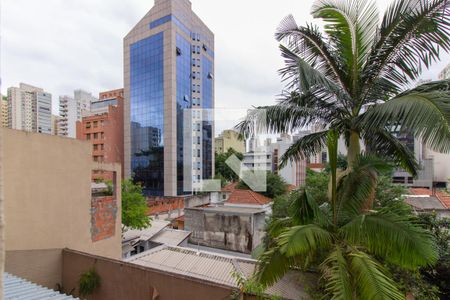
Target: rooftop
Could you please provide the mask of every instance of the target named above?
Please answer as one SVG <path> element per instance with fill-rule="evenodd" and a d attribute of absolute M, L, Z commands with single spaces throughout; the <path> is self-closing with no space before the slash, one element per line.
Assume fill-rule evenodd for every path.
<path fill-rule="evenodd" d="M 155 219 L 151 221 L 151 227 L 140 230 L 130 229 L 124 232 L 123 235 L 122 239 L 122 243 L 137 239 L 144 241 L 146 241 L 150 239 L 170 224 L 170 222 L 156 219 Z"/>
<path fill-rule="evenodd" d="M 406 198 L 411 198 L 415 196 L 417 197 L 420 196 L 430 196 L 425 198 L 433 198 L 440 202 L 442 208 L 439 209 L 450 209 L 450 194 L 444 191 L 438 190 L 436 190 L 433 194 L 433 191 L 429 189 L 425 188 L 410 188 L 409 191 L 412 196 Z M 425 202 L 426 200 L 422 200 L 422 202 Z M 436 201 L 434 200 L 427 200 L 429 201 Z M 436 207 L 440 206 L 436 204 Z"/>
<path fill-rule="evenodd" d="M 167 246 L 163 245 L 127 259 L 128 262 L 168 272 L 182 275 L 235 288 L 237 287 L 236 278 L 232 275 L 236 273 L 248 279 L 254 272 L 256 265 L 255 260 L 241 258 L 204 252 L 186 248 Z M 279 295 L 286 299 L 299 299 L 307 296 L 303 288 L 298 283 L 300 274 L 292 272 L 283 277 L 280 281 L 265 291 L 271 295 Z"/>
<path fill-rule="evenodd" d="M 269 198 L 261 194 L 255 192 L 251 190 L 241 190 L 237 189 L 233 191 L 232 190 L 231 194 L 226 202 L 226 203 L 239 204 L 261 205 L 265 205 L 272 202 L 272 199 Z"/>
<path fill-rule="evenodd" d="M 223 213 L 238 214 L 244 214 L 246 215 L 251 214 L 255 214 L 264 213 L 264 210 L 259 208 L 236 207 L 230 206 L 207 206 L 205 207 L 199 207 L 185 208 L 185 210 L 201 210 L 209 212 Z"/>
<path fill-rule="evenodd" d="M 58 292 L 41 286 L 5 272 L 3 275 L 4 279 L 4 293 L 3 295 L 5 300 L 27 300 L 31 299 L 36 300 L 58 300 L 79 299 Z"/>
<path fill-rule="evenodd" d="M 190 231 L 178 230 L 169 228 L 165 228 L 155 235 L 150 239 L 153 242 L 159 243 L 165 245 L 173 246 L 177 246 L 181 244 L 182 242 L 188 238 L 191 233 Z"/>

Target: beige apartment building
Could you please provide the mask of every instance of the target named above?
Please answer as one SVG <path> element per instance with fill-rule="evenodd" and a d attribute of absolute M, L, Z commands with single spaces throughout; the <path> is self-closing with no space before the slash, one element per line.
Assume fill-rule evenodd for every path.
<path fill-rule="evenodd" d="M 115 195 L 111 197 L 93 197 L 91 193 L 91 174 L 93 170 L 100 169 L 115 172 L 116 186 L 120 186 L 120 165 L 95 164 L 92 159 L 90 142 L 1 128 L 3 136 L 2 170 L 3 174 L 6 254 L 6 271 L 15 275 L 50 288 L 62 283 L 62 249 L 67 248 L 107 257 L 121 259 L 121 209 L 120 190 L 116 189 Z"/>
<path fill-rule="evenodd" d="M 4 128 L 8 128 L 9 119 L 8 110 L 8 101 L 6 96 L 0 95 L 0 126 Z"/>
<path fill-rule="evenodd" d="M 245 153 L 245 141 L 241 139 L 239 139 L 239 133 L 233 130 L 224 130 L 219 136 L 215 138 L 215 152 L 219 154 L 221 153 L 225 153 L 231 148 L 238 152 L 243 153 Z"/>

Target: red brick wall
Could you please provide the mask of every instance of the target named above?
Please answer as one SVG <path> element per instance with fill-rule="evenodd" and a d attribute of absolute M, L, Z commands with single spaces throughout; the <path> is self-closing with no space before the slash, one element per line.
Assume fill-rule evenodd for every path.
<path fill-rule="evenodd" d="M 117 203 L 115 197 L 109 196 L 111 197 L 93 197 L 91 200 L 91 237 L 93 242 L 98 241 L 106 239 L 115 235 L 115 223 L 117 212 Z"/>
<path fill-rule="evenodd" d="M 124 172 L 123 166 L 124 160 L 124 134 L 123 97 L 117 97 L 118 105 L 116 106 L 109 106 L 107 113 L 100 114 L 87 117 L 83 117 L 81 122 L 77 122 L 76 126 L 77 130 L 76 138 L 82 140 L 87 140 L 87 134 L 90 134 L 90 141 L 93 146 L 92 151 L 93 158 L 106 163 L 120 163 L 122 167 L 121 176 L 123 180 Z M 94 174 L 92 179 L 102 178 L 106 180 L 109 180 L 108 174 Z M 98 125 L 94 128 L 94 122 Z M 94 149 L 94 145 L 97 145 L 95 151 Z M 96 134 L 97 138 L 93 138 Z M 87 127 L 88 122 L 90 126 Z"/>

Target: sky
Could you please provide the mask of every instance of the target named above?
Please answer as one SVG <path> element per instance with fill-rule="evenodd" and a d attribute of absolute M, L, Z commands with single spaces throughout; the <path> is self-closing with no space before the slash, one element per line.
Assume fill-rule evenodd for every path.
<path fill-rule="evenodd" d="M 28 83 L 42 88 L 53 94 L 53 113 L 58 114 L 58 99 L 60 95 L 73 95 L 73 90 L 80 88 L 98 95 L 99 92 L 123 87 L 123 38 L 154 4 L 152 0 L 0 0 L 1 6 L 0 32 L 1 36 L 0 56 L 1 88 L 2 94 L 6 94 L 7 87 L 16 86 L 21 82 Z M 253 106 L 274 104 L 283 86 L 277 71 L 283 64 L 274 35 L 276 28 L 281 20 L 289 14 L 293 15 L 299 25 L 314 21 L 310 16 L 310 9 L 314 0 L 191 0 L 193 9 L 215 34 L 215 96 L 217 108 L 242 111 Z M 422 74 L 424 79 L 436 79 L 439 72 L 449 61 L 449 56 L 445 55 L 441 62 L 436 64 Z M 384 11 L 391 0 L 376 0 L 380 11 Z"/>

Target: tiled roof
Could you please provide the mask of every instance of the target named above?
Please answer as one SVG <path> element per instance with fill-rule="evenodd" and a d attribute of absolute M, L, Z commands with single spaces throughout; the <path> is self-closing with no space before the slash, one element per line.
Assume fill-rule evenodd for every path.
<path fill-rule="evenodd" d="M 254 272 L 256 265 L 256 260 L 245 259 L 226 255 L 221 255 L 214 253 L 199 251 L 192 249 L 179 247 L 161 246 L 148 251 L 144 252 L 126 260 L 132 263 L 169 272 L 199 279 L 235 288 L 237 287 L 236 279 L 232 274 L 237 273 L 248 279 Z M 298 281 L 299 273 L 289 273 L 273 286 L 269 288 L 266 292 L 271 295 L 278 295 L 283 297 L 283 299 L 300 299 L 307 296 L 304 289 Z"/>
<path fill-rule="evenodd" d="M 420 195 L 419 197 L 415 196 L 406 197 L 405 202 L 410 205 L 417 209 L 422 210 L 442 210 L 446 208 L 442 205 L 442 203 L 436 198 L 438 197 L 428 196 L 424 196 Z"/>
<path fill-rule="evenodd" d="M 432 193 L 430 189 L 424 188 L 411 188 L 409 189 L 412 195 L 432 195 Z"/>
<path fill-rule="evenodd" d="M 269 203 L 272 202 L 272 199 L 255 192 L 251 190 L 234 190 L 231 194 L 226 202 L 226 203 L 241 204 L 260 205 L 264 205 Z"/>
<path fill-rule="evenodd" d="M 31 299 L 36 300 L 59 300 L 78 299 L 41 286 L 15 276 L 5 272 L 3 275 L 4 281 L 4 289 L 3 294 L 5 300 L 27 300 Z"/>
<path fill-rule="evenodd" d="M 445 192 L 439 191 L 436 194 L 437 197 L 444 206 L 445 208 L 450 209 L 450 195 Z"/>
<path fill-rule="evenodd" d="M 225 186 L 220 190 L 223 192 L 230 192 L 234 191 L 239 183 L 238 182 L 234 182 L 232 183 L 231 183 Z"/>
<path fill-rule="evenodd" d="M 410 188 L 410 193 L 413 195 L 426 195 L 431 196 L 431 195 L 435 196 L 441 203 L 446 209 L 450 209 L 450 194 L 447 193 L 443 191 L 436 191 L 434 195 L 433 194 L 431 190 L 426 188 Z"/>

